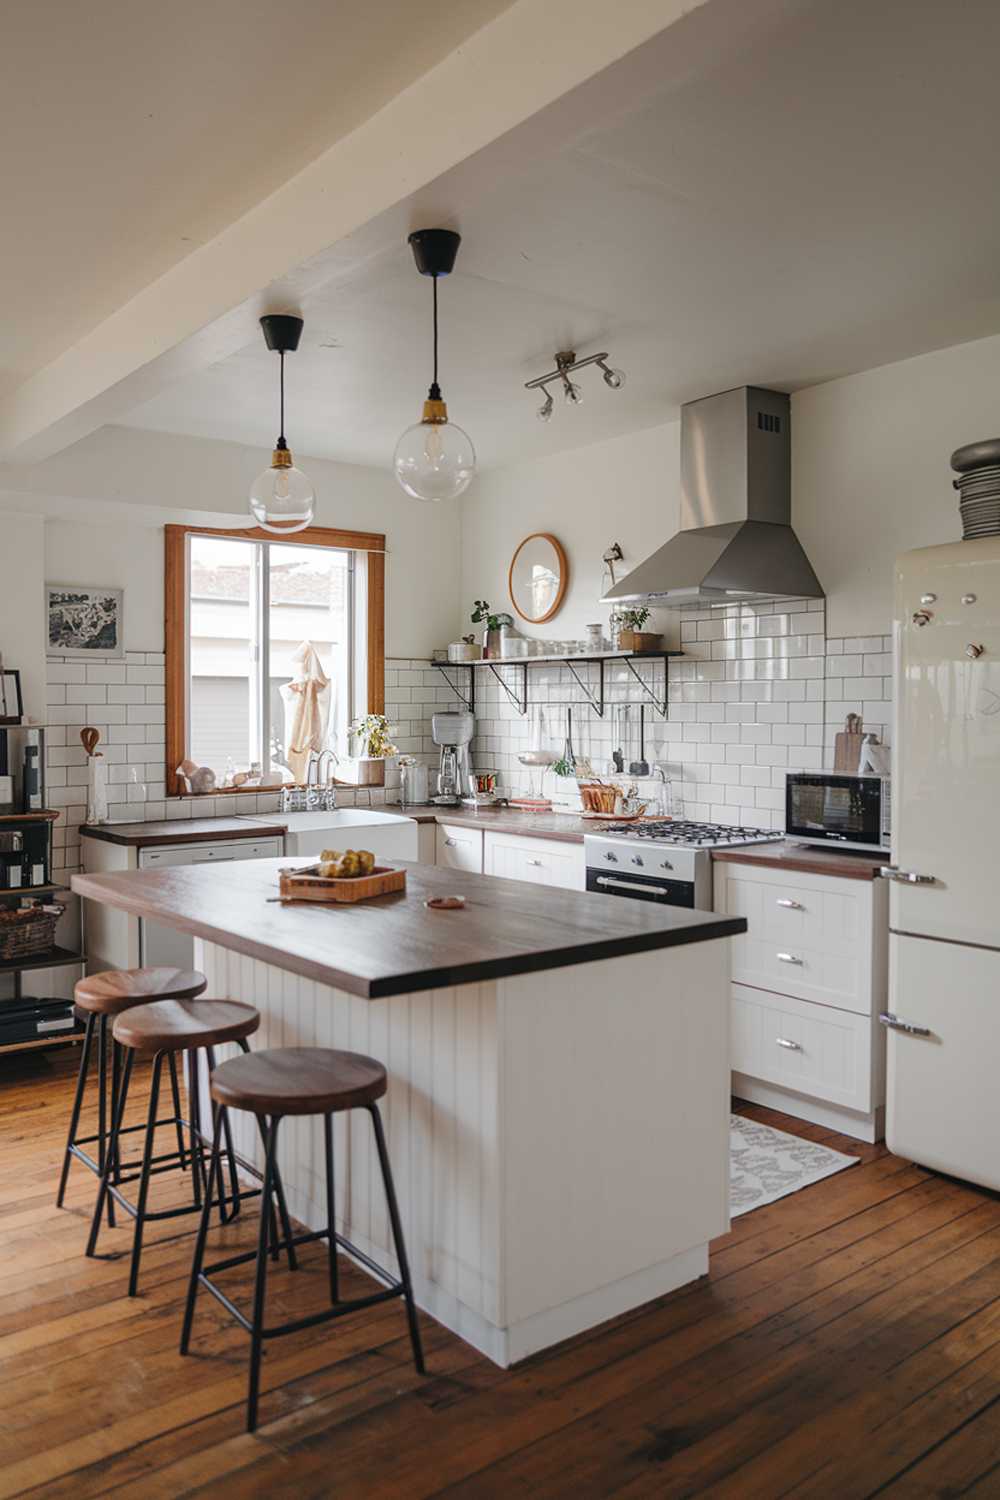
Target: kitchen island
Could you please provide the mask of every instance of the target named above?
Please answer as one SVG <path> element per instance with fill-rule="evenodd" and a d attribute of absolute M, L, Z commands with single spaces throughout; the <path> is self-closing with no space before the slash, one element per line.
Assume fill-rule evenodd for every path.
<path fill-rule="evenodd" d="M 625 901 L 426 866 L 409 865 L 407 892 L 352 906 L 275 904 L 280 859 L 73 878 L 79 896 L 190 932 L 212 995 L 252 1002 L 263 1014 L 254 1047 L 327 1045 L 368 1053 L 386 1063 L 390 1081 L 384 1111 L 418 1301 L 424 1309 L 503 1366 L 687 1283 L 707 1271 L 709 1239 L 728 1228 L 729 937 L 745 930 L 744 919 Z M 367 1119 L 361 1114 L 336 1121 L 338 1227 L 371 1256 L 393 1265 Z M 279 1156 L 292 1213 L 313 1229 L 324 1219 L 321 1121 L 288 1119 Z M 250 1162 L 259 1157 L 255 1121 L 234 1115 L 237 1150 Z M 455 892 L 465 896 L 465 910 L 429 911 L 426 899 Z"/>

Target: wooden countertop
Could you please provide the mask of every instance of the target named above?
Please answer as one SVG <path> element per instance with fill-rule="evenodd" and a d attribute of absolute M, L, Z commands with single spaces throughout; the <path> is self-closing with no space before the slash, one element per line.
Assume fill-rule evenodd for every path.
<path fill-rule="evenodd" d="M 275 966 L 370 999 L 550 969 L 734 935 L 747 930 L 745 919 L 629 901 L 417 864 L 407 864 L 408 891 L 353 905 L 307 903 L 285 906 L 268 901 L 277 895 L 278 873 L 288 860 L 255 860 L 229 865 L 224 873 L 205 865 L 107 875 L 77 874 L 71 883 L 75 894 L 168 925 Z M 425 909 L 424 900 L 455 892 L 466 896 L 466 910 L 436 912 Z"/>
<path fill-rule="evenodd" d="M 601 833 L 605 825 L 599 820 L 582 818 L 571 813 L 532 812 L 515 808 L 486 808 L 476 811 L 459 806 L 451 808 L 433 804 L 394 809 L 419 822 L 433 822 L 523 836 L 546 838 L 563 842 L 582 843 L 585 834 Z"/>
<path fill-rule="evenodd" d="M 878 877 L 878 870 L 890 860 L 888 855 L 873 856 L 857 852 L 819 849 L 785 840 L 766 844 L 713 851 L 713 860 L 751 864 L 797 872 L 834 876 L 858 880 L 872 880 Z"/>
<path fill-rule="evenodd" d="M 80 831 L 83 836 L 120 845 L 146 847 L 155 845 L 210 841 L 216 839 L 283 837 L 288 828 L 279 815 L 259 815 L 259 821 L 249 822 L 244 818 L 226 817 L 93 825 L 83 825 Z"/>

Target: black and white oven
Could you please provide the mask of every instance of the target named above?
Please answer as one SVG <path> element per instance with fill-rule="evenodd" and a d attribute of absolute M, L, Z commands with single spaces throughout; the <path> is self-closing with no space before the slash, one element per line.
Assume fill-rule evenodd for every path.
<path fill-rule="evenodd" d="M 713 889 L 710 850 L 781 839 L 781 832 L 758 829 L 666 820 L 606 826 L 599 834 L 585 836 L 586 888 L 590 891 L 700 910 L 712 910 Z"/>

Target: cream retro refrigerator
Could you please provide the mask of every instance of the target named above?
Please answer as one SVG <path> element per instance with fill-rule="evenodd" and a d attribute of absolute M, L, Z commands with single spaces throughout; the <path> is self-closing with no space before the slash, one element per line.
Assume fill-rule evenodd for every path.
<path fill-rule="evenodd" d="M 1000 1190 L 1000 536 L 913 551 L 896 564 L 895 619 L 896 694 L 894 760 L 889 1012 L 881 1018 L 888 1035 L 887 1142 L 892 1150 L 922 1165 Z"/>

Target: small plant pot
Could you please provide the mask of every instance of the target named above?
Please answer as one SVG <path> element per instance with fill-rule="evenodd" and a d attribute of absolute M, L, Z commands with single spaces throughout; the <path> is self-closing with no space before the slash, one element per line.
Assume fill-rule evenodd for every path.
<path fill-rule="evenodd" d="M 660 649 L 662 642 L 662 634 L 624 629 L 620 633 L 620 641 L 621 649 L 634 652 L 652 651 Z"/>

